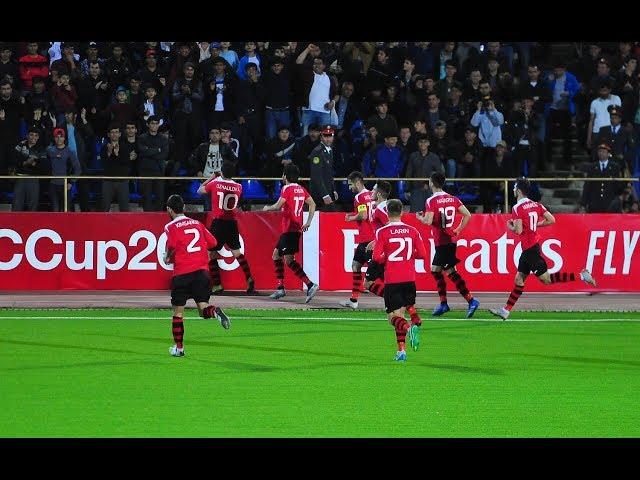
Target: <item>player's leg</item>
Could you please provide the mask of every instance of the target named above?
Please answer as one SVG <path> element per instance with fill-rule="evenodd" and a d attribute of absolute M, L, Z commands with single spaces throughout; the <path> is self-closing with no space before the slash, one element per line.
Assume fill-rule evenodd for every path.
<path fill-rule="evenodd" d="M 420 326 L 422 322 L 415 307 L 416 299 L 416 287 L 415 282 L 407 282 L 406 286 L 403 290 L 404 303 L 407 313 L 409 313 L 411 321 L 410 327 L 408 331 L 410 343 L 414 351 L 417 351 L 419 346 L 420 341 L 419 338 Z"/>
<path fill-rule="evenodd" d="M 184 331 L 183 317 L 184 307 L 189 297 L 188 288 L 188 279 L 186 275 L 179 275 L 172 278 L 171 283 L 171 302 L 173 311 L 172 324 L 172 333 L 174 345 L 169 349 L 171 356 L 185 356 L 183 343 Z"/>
<path fill-rule="evenodd" d="M 371 260 L 368 265 L 367 271 L 365 277 L 365 288 L 379 297 L 383 297 L 385 285 L 384 280 L 384 265 L 378 263 L 372 260 Z"/>
<path fill-rule="evenodd" d="M 403 284 L 389 284 L 385 289 L 384 297 L 385 305 L 389 323 L 394 327 L 398 349 L 394 359 L 397 361 L 406 361 L 406 349 L 405 345 L 407 333 L 411 327 L 404 317 L 405 309 L 404 304 L 406 304 L 403 293 Z"/>
<path fill-rule="evenodd" d="M 207 319 L 210 318 L 214 318 L 218 319 L 222 327 L 226 329 L 230 329 L 230 320 L 221 308 L 209 303 L 210 293 L 207 275 L 206 275 L 204 271 L 195 272 L 191 288 L 192 296 L 197 305 L 200 317 Z"/>
<path fill-rule="evenodd" d="M 515 277 L 514 286 L 504 307 L 501 307 L 497 309 L 490 309 L 490 312 L 494 315 L 506 320 L 509 316 L 512 309 L 520 297 L 522 295 L 526 278 L 528 276 L 528 272 L 524 274 L 524 269 L 522 265 L 519 265 L 519 269 Z"/>
<path fill-rule="evenodd" d="M 277 287 L 275 292 L 270 295 L 270 299 L 278 299 L 284 297 L 286 294 L 284 284 L 284 263 L 281 254 L 281 249 L 282 235 L 276 247 L 273 252 L 272 257 L 274 263 L 275 273 L 277 281 Z"/>
<path fill-rule="evenodd" d="M 197 306 L 201 317 L 206 319 L 211 318 L 216 318 L 224 329 L 230 329 L 230 319 L 221 308 L 207 302 L 198 302 Z"/>
<path fill-rule="evenodd" d="M 547 285 L 559 283 L 566 283 L 576 281 L 578 278 L 595 287 L 596 283 L 593 277 L 589 271 L 586 269 L 577 274 L 573 272 L 558 272 L 551 274 L 547 271 L 537 277 L 543 283 Z"/>
<path fill-rule="evenodd" d="M 354 309 L 358 309 L 358 299 L 361 292 L 362 284 L 362 264 L 354 258 L 352 262 L 352 292 L 351 297 L 347 300 L 340 301 L 339 304 L 340 306 Z"/>
<path fill-rule="evenodd" d="M 456 269 L 455 266 L 453 266 L 446 271 L 448 277 L 455 285 L 459 292 L 465 299 L 468 303 L 468 310 L 465 318 L 471 318 L 479 306 L 480 302 L 474 298 L 468 289 L 465 281 Z"/>
<path fill-rule="evenodd" d="M 301 239 L 301 233 L 290 232 L 284 235 L 285 239 L 286 252 L 285 257 L 285 263 L 291 270 L 307 287 L 305 303 L 309 303 L 319 288 L 319 286 L 310 280 L 299 263 L 295 259 L 294 255 L 299 251 L 299 246 Z"/>
<path fill-rule="evenodd" d="M 220 271 L 218 263 L 218 259 L 222 258 L 219 252 L 219 250 L 223 248 L 223 245 L 218 244 L 215 248 L 209 251 L 209 274 L 211 289 L 211 293 L 216 293 L 224 291 L 221 281 Z"/>
<path fill-rule="evenodd" d="M 247 284 L 247 293 L 250 294 L 255 293 L 255 283 L 247 260 L 243 253 L 240 250 L 240 241 L 237 221 L 229 221 L 229 237 L 226 242 L 237 260 L 244 273 Z"/>
<path fill-rule="evenodd" d="M 443 273 L 443 267 L 435 264 L 432 265 L 431 271 L 432 275 L 435 279 L 439 297 L 440 305 L 436 307 L 433 311 L 432 316 L 440 316 L 449 311 L 450 309 L 447 302 L 446 285 L 445 279 Z M 436 261 L 434 256 L 434 262 Z"/>

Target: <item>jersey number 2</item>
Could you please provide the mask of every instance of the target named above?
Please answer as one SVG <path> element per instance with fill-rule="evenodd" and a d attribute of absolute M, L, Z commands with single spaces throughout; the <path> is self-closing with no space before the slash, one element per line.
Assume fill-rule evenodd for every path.
<path fill-rule="evenodd" d="M 187 252 L 192 253 L 197 252 L 201 250 L 201 247 L 196 245 L 200 238 L 200 233 L 197 229 L 193 228 L 194 229 L 185 229 L 184 232 L 186 234 L 193 234 L 194 237 L 187 247 L 186 250 Z"/>

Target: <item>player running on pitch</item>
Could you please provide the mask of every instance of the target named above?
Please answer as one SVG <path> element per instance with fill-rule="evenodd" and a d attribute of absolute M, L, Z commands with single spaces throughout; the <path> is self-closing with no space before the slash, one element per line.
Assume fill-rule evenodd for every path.
<path fill-rule="evenodd" d="M 506 320 L 509 316 L 513 307 L 523 292 L 525 280 L 532 271 L 542 283 L 547 284 L 562 283 L 574 281 L 578 277 L 585 282 L 595 287 L 596 283 L 590 272 L 584 268 L 577 276 L 574 272 L 569 273 L 565 272 L 549 273 L 547 264 L 541 253 L 539 244 L 540 240 L 538 228 L 555 224 L 555 217 L 541 204 L 531 200 L 527 197 L 531 188 L 530 182 L 524 178 L 519 178 L 514 185 L 514 195 L 517 201 L 512 210 L 512 218 L 507 221 L 507 228 L 517 235 L 521 236 L 522 250 L 518 265 L 518 271 L 515 277 L 515 284 L 505 306 L 495 309 L 489 309 L 492 314 Z"/>
<path fill-rule="evenodd" d="M 384 226 L 388 223 L 389 219 L 387 208 L 388 197 L 391 191 L 391 184 L 387 181 L 380 181 L 374 186 L 373 193 L 374 204 L 373 207 L 373 214 L 371 223 L 374 234 L 380 228 Z M 365 278 L 365 288 L 379 297 L 383 297 L 385 284 L 384 281 L 384 265 L 380 265 L 372 259 L 369 262 Z M 373 251 L 375 240 L 367 246 L 367 251 Z"/>
<path fill-rule="evenodd" d="M 164 260 L 167 264 L 174 263 L 173 276 L 171 283 L 171 301 L 173 308 L 172 331 L 175 344 L 169 349 L 172 356 L 180 357 L 185 355 L 183 344 L 184 327 L 183 322 L 184 308 L 188 299 L 193 297 L 201 317 L 218 319 L 224 329 L 230 329 L 230 321 L 226 314 L 218 307 L 209 304 L 210 290 L 208 271 L 208 250 L 216 247 L 217 241 L 201 222 L 184 216 L 184 201 L 180 195 L 172 195 L 168 198 L 166 210 L 172 220 L 164 228 L 167 238 Z"/>
<path fill-rule="evenodd" d="M 340 301 L 338 305 L 349 308 L 357 309 L 358 305 L 358 299 L 361 292 L 363 280 L 361 270 L 363 265 L 369 263 L 371 259 L 371 251 L 366 248 L 374 238 L 374 230 L 372 229 L 373 209 L 373 192 L 366 189 L 364 183 L 364 175 L 358 171 L 354 171 L 348 177 L 348 184 L 350 191 L 356 193 L 353 203 L 354 205 L 354 214 L 345 214 L 345 221 L 350 222 L 357 221 L 358 233 L 355 239 L 357 246 L 355 250 L 352 262 L 352 295 L 348 300 Z"/>
<path fill-rule="evenodd" d="M 385 281 L 384 298 L 386 310 L 390 324 L 394 326 L 398 346 L 398 350 L 395 357 L 395 361 L 406 361 L 405 339 L 408 332 L 411 346 L 416 351 L 419 346 L 419 326 L 414 323 L 410 324 L 403 316 L 406 308 L 415 304 L 416 294 L 415 273 L 415 259 L 426 258 L 427 254 L 420 234 L 416 228 L 401 222 L 402 204 L 398 199 L 391 199 L 387 204 L 389 223 L 383 227 L 377 230 L 373 258 L 377 263 L 385 265 Z"/>
<path fill-rule="evenodd" d="M 309 303 L 320 287 L 311 281 L 305 273 L 302 267 L 295 259 L 294 255 L 298 252 L 302 233 L 307 231 L 311 224 L 315 211 L 315 203 L 306 190 L 297 183 L 300 171 L 296 165 L 291 164 L 284 167 L 283 180 L 284 185 L 282 188 L 279 200 L 274 204 L 264 206 L 263 211 L 283 210 L 282 233 L 273 252 L 273 258 L 278 285 L 276 291 L 270 295 L 270 299 L 280 299 L 286 295 L 284 284 L 284 267 L 282 256 L 287 265 L 297 277 L 301 279 L 307 286 L 307 290 L 305 303 Z M 308 221 L 303 225 L 303 210 L 305 202 L 309 207 Z"/>
<path fill-rule="evenodd" d="M 468 303 L 466 318 L 472 317 L 480 304 L 469 291 L 464 280 L 456 270 L 455 265 L 461 261 L 456 256 L 457 245 L 451 237 L 459 235 L 469 222 L 471 214 L 464 204 L 456 197 L 446 193 L 443 189 L 446 179 L 442 173 L 434 172 L 429 179 L 429 185 L 434 194 L 426 200 L 424 215 L 420 211 L 415 215 L 424 224 L 431 225 L 435 246 L 435 253 L 432 263 L 431 270 L 436 283 L 440 299 L 440 305 L 434 309 L 433 316 L 440 316 L 451 310 L 447 304 L 446 284 L 443 269 L 460 293 Z M 463 216 L 459 225 L 452 229 L 458 214 Z"/>
<path fill-rule="evenodd" d="M 237 208 L 242 192 L 242 185 L 232 180 L 236 166 L 229 162 L 223 162 L 220 176 L 215 173 L 199 187 L 198 194 L 211 196 L 213 219 L 209 230 L 216 238 L 218 243 L 214 251 L 210 252 L 209 269 L 212 286 L 212 293 L 223 291 L 218 262 L 218 258 L 221 258 L 219 252 L 226 244 L 244 272 L 247 283 L 247 294 L 255 293 L 254 281 L 252 277 L 249 265 L 245 257 L 240 250 L 240 242 L 237 218 Z"/>

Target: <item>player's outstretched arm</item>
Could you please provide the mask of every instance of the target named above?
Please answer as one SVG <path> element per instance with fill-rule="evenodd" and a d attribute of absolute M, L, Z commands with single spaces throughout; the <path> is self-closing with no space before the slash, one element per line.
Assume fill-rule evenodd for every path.
<path fill-rule="evenodd" d="M 266 205 L 263 207 L 263 211 L 269 211 L 280 210 L 281 208 L 284 204 L 286 200 L 282 197 L 280 197 L 276 203 L 272 205 Z"/>
<path fill-rule="evenodd" d="M 538 227 L 543 227 L 553 225 L 555 222 L 555 218 L 549 211 L 545 211 L 543 216 L 543 220 L 538 223 Z"/>
<path fill-rule="evenodd" d="M 313 218 L 315 214 L 316 206 L 315 202 L 311 197 L 307 197 L 305 201 L 309 208 L 309 213 L 307 221 L 303 227 L 302 228 L 303 232 L 306 232 L 309 228 L 312 222 Z"/>

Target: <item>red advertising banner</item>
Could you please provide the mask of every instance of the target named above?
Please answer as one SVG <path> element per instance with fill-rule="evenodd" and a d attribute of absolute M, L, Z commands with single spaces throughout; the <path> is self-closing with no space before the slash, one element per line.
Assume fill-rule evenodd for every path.
<path fill-rule="evenodd" d="M 138 290 L 169 289 L 172 267 L 163 263 L 166 240 L 163 227 L 171 219 L 164 213 L 0 213 L 0 290 L 61 290 L 65 289 L 114 290 Z M 251 266 L 257 289 L 275 289 L 276 281 L 271 256 L 280 234 L 280 213 L 263 212 L 259 214 L 243 213 L 239 215 L 239 229 L 241 236 L 241 248 Z M 226 290 L 244 290 L 246 286 L 245 277 L 237 261 L 225 247 L 220 253 L 226 258 L 219 260 L 222 281 Z M 300 288 L 300 281 L 287 270 L 284 283 L 289 288 Z M 210 225 L 210 214 L 188 214 Z M 303 260 L 300 252 L 297 261 Z"/>
<path fill-rule="evenodd" d="M 526 285 L 526 291 L 552 292 L 556 291 L 573 292 L 598 290 L 636 292 L 640 291 L 640 216 L 607 214 L 597 215 L 558 214 L 554 225 L 540 229 L 542 253 L 547 260 L 550 272 L 579 272 L 586 267 L 592 272 L 598 284 L 596 290 L 581 281 L 546 286 L 531 276 Z M 457 256 L 461 261 L 457 266 L 471 292 L 484 291 L 508 291 L 512 288 L 519 258 L 522 250 L 518 236 L 506 229 L 506 222 L 510 215 L 479 215 L 473 215 L 470 222 L 457 240 Z M 343 213 L 326 213 L 320 217 L 319 264 L 321 290 L 350 290 L 352 285 L 351 264 L 355 247 L 354 238 L 357 231 L 355 222 L 345 222 Z M 430 273 L 430 259 L 426 262 L 417 259 L 416 264 L 418 290 L 435 291 L 435 282 Z M 423 236 L 427 251 L 432 257 L 435 252 L 430 227 L 421 224 L 413 214 L 405 214 L 402 221 L 418 228 Z M 448 284 L 448 289 L 455 288 Z"/>

